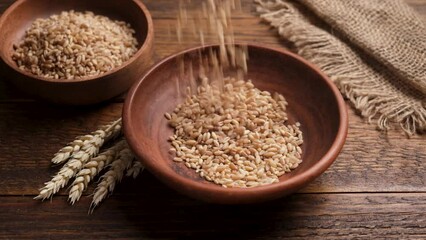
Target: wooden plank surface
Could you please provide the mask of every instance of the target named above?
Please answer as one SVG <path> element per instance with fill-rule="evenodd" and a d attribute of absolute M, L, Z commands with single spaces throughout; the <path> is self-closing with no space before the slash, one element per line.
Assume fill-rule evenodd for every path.
<path fill-rule="evenodd" d="M 426 175 L 425 171 L 426 149 L 426 136 L 422 135 L 407 139 L 402 133 L 393 131 L 387 134 L 376 131 L 374 125 L 369 125 L 348 105 L 350 120 L 347 142 L 335 163 L 315 181 L 292 196 L 263 204 L 240 206 L 224 206 L 207 204 L 184 197 L 167 188 L 146 171 L 137 180 L 125 179 L 111 198 L 106 201 L 91 215 L 87 215 L 93 186 L 86 193 L 81 201 L 74 206 L 68 206 L 65 189 L 50 202 L 40 202 L 32 199 L 42 185 L 58 168 L 52 167 L 49 160 L 57 150 L 76 136 L 88 133 L 120 116 L 125 95 L 103 104 L 87 107 L 66 107 L 54 106 L 33 100 L 0 78 L 0 239 L 41 239 L 96 238 L 171 239 L 176 238 L 209 239 L 236 238 L 249 239 L 280 239 L 288 237 L 299 239 L 389 238 L 400 239 L 426 239 Z M 174 39 L 169 38 L 168 29 L 174 22 L 177 7 L 176 0 L 143 0 L 153 15 L 155 30 L 155 61 L 186 48 L 197 45 L 195 41 L 187 41 L 181 46 L 176 45 Z M 236 37 L 239 41 L 260 43 L 270 46 L 286 48 L 285 42 L 277 38 L 277 33 L 255 16 L 252 0 L 243 0 L 244 12 L 234 16 Z M 418 11 L 426 21 L 426 0 L 405 0 Z M 11 4 L 14 0 L 0 0 L 0 14 Z"/>
<path fill-rule="evenodd" d="M 57 197 L 51 202 L 43 204 L 21 196 L 5 198 L 0 202 L 0 230 L 3 238 L 36 239 L 109 239 L 113 238 L 156 239 L 284 239 L 288 238 L 301 239 L 371 239 L 375 238 L 400 239 L 426 239 L 426 193 L 394 194 L 297 194 L 281 200 L 262 204 L 244 206 L 226 206 L 205 204 L 172 194 L 168 190 L 160 189 L 154 193 L 144 192 L 137 195 L 116 195 L 112 197 L 92 215 L 87 216 L 87 208 L 91 198 L 83 198 L 75 207 L 69 207 L 63 197 Z"/>

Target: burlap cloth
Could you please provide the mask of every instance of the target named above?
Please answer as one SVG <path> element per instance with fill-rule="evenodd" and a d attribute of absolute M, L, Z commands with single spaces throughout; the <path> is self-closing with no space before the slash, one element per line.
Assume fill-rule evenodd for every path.
<path fill-rule="evenodd" d="M 334 81 L 344 95 L 352 102 L 354 107 L 364 116 L 371 120 L 376 119 L 379 129 L 386 130 L 396 123 L 410 136 L 416 133 L 424 133 L 426 129 L 426 24 L 403 0 L 254 0 L 257 4 L 257 12 L 261 14 L 262 18 L 278 29 L 279 34 L 288 41 L 292 43 L 298 54 L 314 63 Z"/>

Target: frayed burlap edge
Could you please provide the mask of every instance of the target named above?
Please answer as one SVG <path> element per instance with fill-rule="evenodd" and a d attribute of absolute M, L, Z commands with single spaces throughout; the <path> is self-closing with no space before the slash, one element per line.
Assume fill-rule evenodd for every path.
<path fill-rule="evenodd" d="M 408 136 L 424 132 L 426 128 L 426 100 L 424 95 L 418 91 L 405 84 L 383 66 L 366 56 L 361 52 L 353 49 L 335 36 L 313 24 L 300 12 L 298 6 L 291 2 L 283 0 L 254 0 L 258 4 L 257 12 L 261 14 L 261 18 L 268 22 L 275 27 L 283 38 L 293 43 L 299 54 L 316 65 L 333 80 L 344 96 L 346 96 L 360 112 L 362 116 L 366 117 L 370 122 L 375 119 L 380 130 L 388 130 L 394 123 L 398 124 Z"/>

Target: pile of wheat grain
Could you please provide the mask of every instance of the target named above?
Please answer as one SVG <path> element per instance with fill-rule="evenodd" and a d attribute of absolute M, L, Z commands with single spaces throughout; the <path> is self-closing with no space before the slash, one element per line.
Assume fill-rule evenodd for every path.
<path fill-rule="evenodd" d="M 273 95 L 266 91 L 262 91 L 254 87 L 252 83 L 243 80 L 243 73 L 247 73 L 248 52 L 246 47 L 236 46 L 232 21 L 233 10 L 241 8 L 239 1 L 229 0 L 207 1 L 202 3 L 202 11 L 191 15 L 184 6 L 186 2 L 182 1 L 177 21 L 176 31 L 179 43 L 192 32 L 194 36 L 198 36 L 200 43 L 204 45 L 206 36 L 219 43 L 219 48 L 214 51 L 211 47 L 206 54 L 199 52 L 199 68 L 198 77 L 194 74 L 192 61 L 186 64 L 182 59 L 178 59 L 180 74 L 177 84 L 177 96 L 180 96 L 180 85 L 189 86 L 187 92 L 197 94 L 187 96 L 185 102 L 177 106 L 173 113 L 164 114 L 176 132 L 170 138 L 172 146 L 171 151 L 175 155 L 174 161 L 183 163 L 189 168 L 193 169 L 207 180 L 225 187 L 254 187 L 273 183 L 279 181 L 279 177 L 295 168 L 301 163 L 301 159 L 303 138 L 299 123 L 288 126 L 286 110 L 287 103 L 284 97 L 277 93 Z M 236 79 L 224 76 L 224 71 L 231 69 L 235 70 Z M 196 78 L 202 79 L 201 85 L 197 86 Z"/>
<path fill-rule="evenodd" d="M 114 21 L 105 16 L 97 15 L 91 12 L 80 12 L 68 11 L 57 15 L 53 15 L 48 18 L 35 20 L 26 32 L 22 42 L 14 46 L 15 50 L 12 57 L 20 69 L 30 72 L 35 75 L 55 79 L 78 79 L 84 77 L 93 76 L 105 73 L 121 65 L 133 56 L 137 50 L 138 43 L 134 35 L 135 31 L 127 23 L 120 21 Z"/>
<path fill-rule="evenodd" d="M 172 145 L 171 152 L 176 155 L 173 161 L 184 162 L 187 167 L 194 169 L 205 179 L 226 187 L 252 187 L 279 182 L 278 177 L 297 167 L 301 162 L 301 145 L 303 141 L 302 133 L 299 128 L 300 124 L 288 125 L 286 110 L 287 102 L 283 96 L 276 93 L 272 95 L 268 92 L 259 90 L 250 82 L 227 78 L 223 91 L 211 86 L 205 78 L 196 95 L 188 96 L 185 102 L 177 106 L 173 113 L 165 115 L 171 126 L 175 128 L 175 134 L 169 138 Z"/>

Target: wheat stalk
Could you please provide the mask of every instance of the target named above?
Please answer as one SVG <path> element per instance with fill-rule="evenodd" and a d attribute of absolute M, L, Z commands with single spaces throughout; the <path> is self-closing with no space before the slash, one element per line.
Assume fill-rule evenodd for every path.
<path fill-rule="evenodd" d="M 126 175 L 128 177 L 133 177 L 134 179 L 144 170 L 144 166 L 142 165 L 140 161 L 136 160 L 134 160 L 131 167 L 127 170 Z"/>
<path fill-rule="evenodd" d="M 98 156 L 94 157 L 88 162 L 84 165 L 82 169 L 77 173 L 75 179 L 71 185 L 69 193 L 69 200 L 72 205 L 79 200 L 84 190 L 86 190 L 88 185 L 93 179 L 97 175 L 108 165 L 116 159 L 119 154 L 123 149 L 127 148 L 127 144 L 125 140 L 121 140 L 113 146 L 99 154 Z"/>
<path fill-rule="evenodd" d="M 83 141 L 83 146 L 75 145 L 72 149 L 78 149 L 78 151 L 72 153 L 64 160 L 62 158 L 61 162 L 68 160 L 68 161 L 50 181 L 45 183 L 45 186 L 40 189 L 39 195 L 34 198 L 43 200 L 52 196 L 65 186 L 66 186 L 70 179 L 75 176 L 78 171 L 82 168 L 85 163 L 91 159 L 91 157 L 97 155 L 101 146 L 107 141 L 114 137 L 118 136 L 121 132 L 121 118 L 100 130 L 93 132 L 92 135 L 87 135 L 79 137 L 78 141 L 79 140 Z M 64 157 L 67 157 L 65 153 Z"/>
<path fill-rule="evenodd" d="M 54 157 L 51 161 L 56 164 L 63 163 L 71 158 L 76 154 L 82 151 L 84 151 L 91 156 L 95 156 L 98 152 L 100 147 L 106 142 L 113 138 L 117 137 L 121 132 L 121 118 L 117 120 L 99 130 L 92 133 L 92 135 L 86 135 L 77 137 L 74 141 L 70 143 L 66 146 L 58 151 L 54 156 Z M 91 144 L 95 142 L 97 144 Z"/>
<path fill-rule="evenodd" d="M 107 194 L 113 192 L 116 183 L 121 181 L 125 171 L 131 167 L 134 157 L 134 156 L 130 149 L 124 148 L 118 155 L 117 159 L 111 163 L 109 171 L 104 174 L 101 179 L 102 179 L 95 190 L 93 200 L 90 206 L 91 211 L 98 206 L 101 201 L 107 197 Z"/>

